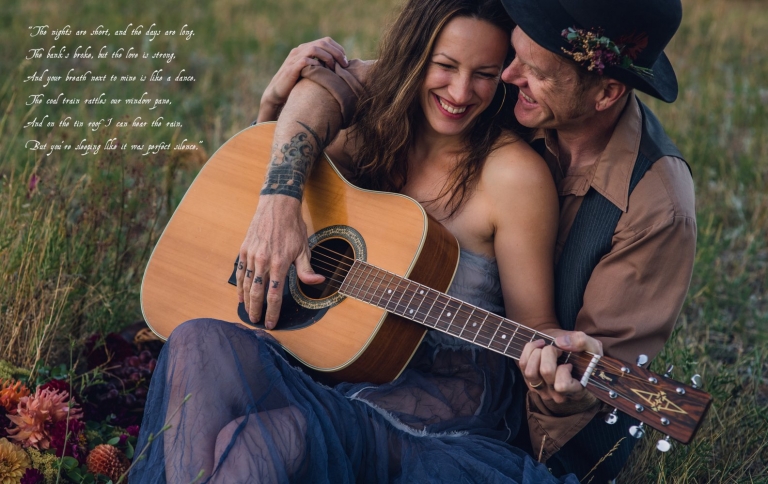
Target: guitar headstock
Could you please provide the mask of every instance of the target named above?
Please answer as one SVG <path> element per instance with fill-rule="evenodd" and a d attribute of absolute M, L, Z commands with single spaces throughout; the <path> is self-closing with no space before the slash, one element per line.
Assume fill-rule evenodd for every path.
<path fill-rule="evenodd" d="M 702 421 L 712 401 L 711 395 L 699 389 L 659 375 L 640 366 L 630 365 L 613 358 L 602 356 L 596 366 L 585 387 L 600 400 L 685 444 L 691 441 Z M 579 379 L 586 370 L 589 363 L 588 359 L 575 355 L 567 361 L 573 364 L 575 373 Z"/>

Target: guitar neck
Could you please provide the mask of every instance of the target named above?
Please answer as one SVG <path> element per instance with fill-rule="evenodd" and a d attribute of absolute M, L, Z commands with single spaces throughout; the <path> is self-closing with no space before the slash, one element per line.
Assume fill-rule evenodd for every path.
<path fill-rule="evenodd" d="M 547 335 L 418 283 L 417 283 L 357 259 L 350 269 L 339 291 L 346 296 L 360 300 L 423 325 L 512 358 L 519 361 L 524 346 L 529 342 L 542 338 L 554 346 L 554 339 Z M 571 353 L 566 353 L 560 361 L 566 363 Z"/>
<path fill-rule="evenodd" d="M 356 259 L 338 290 L 343 295 L 363 301 L 390 312 L 517 360 L 526 344 L 537 339 L 543 339 L 554 346 L 554 339 L 542 333 L 362 261 Z M 581 384 L 599 399 L 684 443 L 688 443 L 694 436 L 711 402 L 711 396 L 700 390 L 667 378 L 663 378 L 642 367 L 632 367 L 610 357 L 588 354 L 563 352 L 557 363 L 573 363 L 574 377 L 581 380 Z"/>

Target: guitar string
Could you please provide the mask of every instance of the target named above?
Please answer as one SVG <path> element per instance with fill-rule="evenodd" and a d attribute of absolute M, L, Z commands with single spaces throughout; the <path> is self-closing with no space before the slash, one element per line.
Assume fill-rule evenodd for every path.
<path fill-rule="evenodd" d="M 619 367 L 615 365 L 608 362 L 603 362 L 608 364 L 603 365 L 608 368 L 611 367 L 615 370 L 619 370 Z M 409 295 L 413 296 L 416 293 L 411 293 L 410 289 L 407 288 L 404 293 L 401 299 L 406 297 Z M 521 346 L 514 340 L 515 342 L 514 346 L 510 343 L 508 346 L 512 348 L 512 349 L 521 350 Z M 441 318 L 437 317 L 431 316 L 427 314 L 424 321 L 428 323 L 426 319 L 433 318 L 437 322 L 439 322 Z M 339 262 L 338 260 L 331 258 L 326 254 L 322 254 L 318 252 L 317 255 L 319 256 L 323 256 L 326 258 L 330 258 L 331 261 L 335 262 Z M 628 378 L 636 379 L 638 381 L 645 381 L 641 378 L 633 376 L 635 375 L 630 375 Z M 456 312 L 463 312 L 465 315 L 469 313 L 470 317 L 472 313 L 460 309 Z M 374 277 L 374 283 L 377 282 L 377 279 L 380 279 L 377 273 Z M 530 332 L 533 331 L 534 333 L 532 337 L 537 333 L 540 333 L 533 330 L 529 329 L 526 331 Z M 436 299 L 432 299 L 423 298 L 435 303 Z M 517 331 L 521 328 L 525 331 L 526 329 L 521 324 Z M 479 330 L 475 339 L 482 334 Z M 322 261 L 318 258 L 314 260 L 317 262 L 326 262 Z M 414 283 L 411 281 L 406 280 L 408 279 L 402 279 L 408 283 Z M 399 308 L 400 304 L 396 304 L 395 311 Z M 329 279 L 333 280 L 336 282 L 340 282 L 331 277 Z M 438 323 L 434 323 L 432 327 L 436 327 Z M 579 356 L 571 354 L 576 358 Z M 481 327 L 481 331 L 484 330 L 484 327 Z M 503 326 L 504 321 L 500 322 Z M 546 341 L 546 335 L 543 335 Z M 405 307 L 407 308 L 408 306 L 406 303 Z M 450 335 L 454 333 L 448 332 Z M 487 331 L 485 336 L 483 337 L 487 337 Z M 370 267 L 375 268 L 375 265 Z M 588 359 L 583 359 L 584 362 Z M 374 291 L 374 298 L 376 293 Z M 336 252 L 331 250 L 330 252 Z M 376 269 L 378 273 L 378 268 L 376 268 Z M 494 330 L 488 330 L 492 332 Z M 490 337 L 489 340 L 493 340 Z M 322 247 L 321 245 L 317 247 Z M 504 329 L 509 329 L 508 327 Z M 550 343 L 552 342 L 550 339 Z"/>
<path fill-rule="evenodd" d="M 524 332 L 530 333 L 531 339 L 532 341 L 536 335 L 540 335 L 542 339 L 549 342 L 550 344 L 554 345 L 554 340 L 547 335 L 532 329 L 526 327 L 518 323 L 506 319 L 502 319 L 498 323 L 500 327 L 505 329 L 509 333 L 515 332 L 515 335 Z M 493 329 L 486 329 L 484 324 L 478 331 L 473 341 L 473 342 L 477 342 L 477 337 L 481 336 L 487 339 L 492 343 L 493 341 L 493 335 L 497 332 Z M 524 347 L 524 344 L 520 344 L 517 339 L 513 337 L 505 347 L 505 351 L 514 350 L 521 352 Z M 437 324 L 441 321 L 440 317 L 436 317 L 426 312 L 423 322 L 432 327 L 437 328 Z M 580 361 L 591 361 L 591 358 L 585 358 L 573 353 L 569 353 L 572 359 L 577 359 Z M 401 297 L 401 300 L 410 295 L 412 300 L 412 298 L 416 293 L 408 288 L 407 288 Z M 472 316 L 472 312 L 461 309 L 457 309 L 457 314 L 462 312 L 466 315 Z M 447 301 L 450 302 L 457 302 L 460 306 L 468 304 L 452 298 Z M 372 283 L 385 280 L 378 275 L 374 275 L 374 280 Z M 403 305 L 398 302 L 392 310 L 393 313 L 398 310 Z M 426 297 L 425 297 L 422 299 L 433 303 L 438 300 Z M 419 284 L 405 279 L 401 280 L 407 284 Z M 381 270 L 372 265 L 368 267 L 375 269 L 380 273 Z M 314 259 L 312 260 L 319 263 L 321 262 L 328 263 L 319 259 Z M 328 278 L 335 282 L 341 282 L 331 277 Z M 428 319 L 434 319 L 435 323 L 430 323 Z M 562 357 L 566 357 L 569 352 L 566 351 Z M 459 335 L 464 332 L 464 328 L 457 334 Z M 449 334 L 456 335 L 456 333 L 445 331 Z M 329 272 L 330 274 L 330 269 L 324 268 L 322 269 Z M 510 323 L 517 326 L 510 328 Z M 330 259 L 334 262 L 338 262 L 336 259 Z M 403 306 L 408 309 L 408 303 Z M 448 323 L 450 328 L 453 323 Z M 324 254 L 316 254 L 321 255 L 328 257 Z M 500 318 L 502 317 L 495 315 L 493 315 Z M 339 288 L 338 287 L 330 285 L 333 287 Z M 376 294 L 374 291 L 374 298 Z M 405 315 L 404 311 L 401 312 Z M 400 287 L 396 288 L 400 290 Z"/>
<path fill-rule="evenodd" d="M 509 328 L 509 323 L 513 323 L 519 327 L 516 328 L 519 335 L 521 331 L 530 333 L 531 339 L 537 334 L 542 335 L 542 337 L 547 338 L 547 336 L 541 333 L 526 327 L 517 323 L 512 322 L 509 320 L 502 319 L 499 315 L 493 315 L 501 319 L 501 321 L 498 324 L 510 333 L 512 333 L 515 328 Z M 486 329 L 483 324 L 478 331 L 473 342 L 477 342 L 477 337 L 482 337 L 489 340 L 489 342 L 493 342 L 493 334 L 497 333 L 492 329 Z M 443 321 L 438 317 L 434 316 L 427 312 L 423 322 L 428 326 L 435 328 L 437 328 L 440 321 Z M 509 344 L 506 346 L 507 350 L 511 349 L 521 351 L 524 346 L 519 344 L 516 339 L 511 339 Z M 383 308 L 395 313 L 402 307 L 408 308 L 408 305 L 397 302 L 394 309 Z M 407 290 L 402 295 L 401 300 L 409 296 L 415 296 L 415 291 Z M 450 302 L 458 303 L 461 305 L 467 305 L 467 303 L 462 302 L 453 298 L 447 300 Z M 423 300 L 427 302 L 431 302 L 433 303 L 437 301 L 437 298 L 433 299 L 428 297 L 424 297 Z M 462 312 L 466 315 L 472 315 L 472 312 L 464 310 L 457 310 L 456 313 Z M 374 281 L 371 283 L 375 283 L 377 280 L 381 281 L 385 280 L 377 275 L 378 276 L 374 276 Z M 405 282 L 411 284 L 418 284 L 413 282 L 406 279 L 401 280 Z M 456 335 L 456 333 L 449 331 L 444 331 L 447 333 L 452 335 Z M 335 282 L 339 282 L 338 280 L 328 277 Z M 312 260 L 320 263 L 321 261 L 317 259 Z M 448 323 L 449 327 L 453 325 L 452 323 Z M 463 328 L 458 334 L 464 332 Z M 401 311 L 404 316 L 406 311 Z M 434 322 L 429 322 L 430 319 L 434 320 Z M 328 271 L 328 269 L 323 268 L 324 271 Z M 330 284 L 333 287 L 338 288 L 337 286 L 333 286 Z M 374 293 L 374 297 L 378 294 Z M 449 295 L 444 297 L 450 297 Z M 383 293 L 381 297 L 383 298 Z M 371 266 L 372 268 L 375 266 Z M 514 341 L 514 345 L 512 344 Z"/>
<path fill-rule="evenodd" d="M 607 394 L 610 390 L 603 382 L 598 379 L 598 377 L 594 376 L 595 372 L 593 372 L 588 378 L 588 382 L 597 388 L 606 392 Z M 638 404 L 631 396 L 625 395 L 623 391 L 613 389 L 617 396 L 622 398 L 627 401 L 634 404 Z M 596 371 L 602 368 L 608 368 L 617 369 L 618 367 L 614 365 L 609 362 L 601 360 L 598 364 L 599 366 L 594 370 Z M 333 273 L 326 267 L 317 267 L 327 273 L 332 275 L 327 278 L 335 282 L 343 282 L 333 278 L 335 271 Z M 434 323 L 434 327 L 436 327 L 441 318 L 432 316 L 427 312 L 425 316 L 424 322 L 426 322 L 428 318 L 433 318 L 436 322 Z M 623 378 L 632 379 L 645 382 L 645 380 L 630 374 L 623 374 Z M 512 345 L 513 339 L 508 346 L 504 351 L 499 353 L 505 356 L 510 357 L 510 356 L 515 359 L 519 359 L 519 357 L 515 358 L 514 356 L 506 354 L 506 353 Z M 325 264 L 330 266 L 330 267 L 337 270 L 338 266 L 334 266 L 330 263 L 326 261 L 320 261 L 319 258 L 316 262 Z M 592 359 L 581 357 L 577 354 L 570 353 L 573 358 L 578 358 L 586 361 Z M 406 288 L 406 289 L 401 297 L 401 301 L 405 297 L 409 295 L 410 289 Z M 340 261 L 329 257 L 327 254 L 319 254 L 317 255 L 322 255 L 330 259 L 334 263 L 339 263 Z M 538 332 L 534 330 L 523 327 L 521 324 L 519 329 L 522 328 L 522 329 L 534 332 L 534 336 Z M 413 281 L 409 281 L 406 279 L 401 279 L 408 284 L 414 283 Z M 492 351 L 499 352 L 493 348 L 489 345 L 487 348 Z M 650 410 L 656 414 L 662 414 L 652 408 Z M 515 344 L 515 349 L 521 350 L 521 347 L 519 345 Z M 371 268 L 376 269 L 377 273 L 381 271 L 374 266 L 370 266 Z M 379 277 L 379 273 L 374 276 L 374 281 Z M 399 302 L 398 302 L 393 312 L 400 306 Z M 366 281 L 370 277 L 371 273 L 366 276 Z M 500 324 L 504 324 L 505 322 L 503 319 Z M 399 281 L 397 289 L 401 289 L 399 288 L 400 283 Z M 337 252 L 330 250 L 330 252 L 334 252 L 338 254 Z M 409 307 L 406 303 L 405 308 Z M 374 292 L 374 298 L 377 293 Z M 445 331 L 449 334 L 453 334 L 447 331 Z M 383 282 L 384 278 L 380 278 Z M 415 291 L 414 291 L 412 295 L 415 295 Z M 566 355 L 562 355 L 560 359 Z M 468 313 L 471 317 L 471 312 Z M 645 422 L 648 423 L 650 426 L 650 422 Z M 438 299 L 434 299 L 433 302 Z M 481 331 L 483 328 L 481 325 Z M 468 312 L 464 311 L 466 315 L 466 313 Z M 478 337 L 476 335 L 475 339 Z M 349 271 L 346 272 L 349 274 Z"/>
<path fill-rule="evenodd" d="M 554 341 L 549 336 L 532 329 L 531 329 L 512 321 L 503 319 L 499 324 L 501 328 L 502 327 L 511 333 L 508 322 L 517 325 L 517 332 L 519 333 L 521 329 L 525 332 L 533 333 L 531 335 L 532 341 L 534 336 L 538 334 L 546 341 L 550 342 L 550 345 L 554 345 Z M 518 344 L 517 340 L 513 339 L 507 346 L 506 351 L 510 349 L 522 351 L 523 346 Z M 484 327 L 481 327 L 480 331 L 478 331 L 475 337 L 475 341 L 477 338 L 477 336 L 482 336 L 489 339 L 491 342 L 493 338 L 488 338 L 488 332 L 494 332 L 493 328 L 486 331 Z M 411 297 L 415 296 L 415 292 L 412 292 L 408 286 L 401 297 L 401 300 L 410 295 Z M 456 313 L 462 312 L 466 315 L 472 316 L 472 312 L 461 309 L 461 305 L 466 305 L 468 304 L 457 301 L 455 302 L 459 302 L 460 306 Z M 591 358 L 582 357 L 577 354 L 571 353 L 571 356 L 579 361 L 591 361 Z M 607 368 L 611 367 L 615 370 L 620 372 L 619 367 L 606 361 L 604 366 Z M 424 322 L 427 322 L 428 325 L 427 319 L 432 318 L 437 322 L 441 322 L 439 317 L 430 316 L 430 314 L 426 314 Z M 380 282 L 386 279 L 379 277 L 379 274 L 376 274 L 372 283 L 379 281 Z M 402 281 L 406 282 L 407 285 L 414 284 L 419 284 L 412 281 L 402 278 Z M 644 381 L 643 379 L 635 377 L 636 376 L 632 375 L 627 378 L 637 379 L 639 381 Z M 393 312 L 398 310 L 401 304 L 396 303 L 395 308 L 392 310 Z M 376 270 L 377 272 L 381 272 L 381 270 L 375 266 L 368 266 L 371 268 Z M 438 299 L 424 298 L 425 300 L 430 301 L 434 303 Z M 327 254 L 323 254 L 317 253 L 317 255 L 321 255 L 329 258 Z M 338 260 L 331 258 L 332 262 L 339 262 Z M 438 323 L 434 323 L 432 326 L 436 328 Z M 454 334 L 453 332 L 447 331 L 448 334 Z M 370 273 L 366 278 L 366 282 L 370 276 Z M 463 328 L 458 334 L 464 332 Z M 483 330 L 486 334 L 484 336 L 482 333 Z M 409 308 L 406 303 L 404 307 Z M 318 262 L 321 261 L 318 259 L 314 259 Z M 399 283 L 397 289 L 400 289 Z M 374 290 L 374 298 L 376 294 Z M 330 252 L 336 252 L 331 250 Z M 337 279 L 335 282 L 339 282 Z M 449 323 L 449 327 L 452 325 Z M 514 342 L 514 345 L 511 343 Z M 403 315 L 405 314 L 403 311 Z"/>
<path fill-rule="evenodd" d="M 524 331 L 530 332 L 532 337 L 540 333 L 534 330 L 526 328 L 525 326 L 514 323 L 518 325 L 518 334 L 522 328 L 523 332 Z M 415 296 L 416 292 L 409 289 L 406 289 L 403 294 L 402 299 L 408 296 L 411 296 L 411 299 Z M 456 314 L 464 313 L 464 315 L 471 316 L 473 311 L 468 311 L 461 309 L 457 309 Z M 385 280 L 378 275 L 374 275 L 374 279 L 371 284 Z M 423 297 L 422 301 L 431 302 L 435 302 L 438 300 L 430 297 Z M 456 298 L 452 298 L 447 301 L 450 302 L 457 302 L 461 305 L 467 305 L 467 303 L 462 302 L 454 299 Z M 403 282 L 406 282 L 406 284 L 419 284 L 412 281 L 406 279 L 402 279 Z M 403 305 L 398 302 L 394 305 L 397 306 L 392 311 L 396 311 Z M 328 277 L 333 281 L 338 283 L 339 281 L 332 276 Z M 326 263 L 318 259 L 312 259 L 319 263 Z M 499 323 L 504 325 L 505 321 L 503 318 Z M 440 321 L 440 319 L 432 316 L 435 320 Z M 326 271 L 330 272 L 330 270 L 326 268 L 322 268 Z M 404 307 L 408 309 L 408 304 L 405 304 Z M 374 266 L 369 266 L 372 268 L 379 269 Z M 375 291 L 373 295 L 374 297 L 377 295 Z M 431 317 L 427 313 L 425 317 Z M 495 316 L 501 319 L 501 317 L 497 315 L 493 315 Z M 506 320 L 506 322 L 510 322 L 512 321 Z M 396 290 L 401 288 L 399 286 Z M 444 296 L 448 298 L 451 296 Z M 367 292 L 366 295 L 370 295 Z M 477 335 L 480 335 L 479 331 Z M 542 335 L 545 337 L 547 335 Z M 334 287 L 336 286 L 331 286 Z M 383 294 L 382 297 L 383 299 Z M 453 323 L 448 323 L 451 324 Z"/>
<path fill-rule="evenodd" d="M 533 337 L 536 333 L 540 334 L 545 341 L 549 341 L 551 345 L 555 342 L 549 336 L 532 329 L 526 327 L 515 322 L 512 323 L 518 324 L 518 332 L 521 328 L 523 331 L 534 332 Z M 326 247 L 319 245 L 312 248 L 314 249 L 323 249 L 328 252 L 353 260 L 355 260 Z M 321 256 L 327 259 L 334 263 L 345 264 L 338 260 L 327 254 L 317 252 L 316 255 Z M 604 366 L 613 370 L 620 371 L 621 366 L 611 363 L 613 362 L 604 361 Z M 629 375 L 624 374 L 626 378 L 633 379 L 637 381 L 641 381 L 645 382 L 645 379 L 637 376 L 630 373 Z M 409 288 L 406 289 L 401 299 L 402 299 L 410 295 L 414 297 L 415 293 L 411 293 Z M 471 316 L 473 311 L 467 311 L 460 308 L 457 311 L 457 313 L 462 312 L 466 315 Z M 335 279 L 331 276 L 329 279 L 339 284 L 343 283 L 343 279 L 342 281 Z M 404 278 L 401 279 L 408 284 L 419 284 Z M 336 266 L 332 266 L 328 261 L 321 261 L 317 258 L 317 262 L 322 262 L 327 265 L 331 265 L 335 270 Z M 379 278 L 378 273 L 377 275 L 374 276 L 374 283 L 379 279 L 382 281 L 386 279 L 382 278 Z M 424 298 L 427 302 L 431 302 L 433 303 L 437 301 L 437 299 Z M 332 274 L 329 269 L 325 268 L 323 269 L 334 276 L 335 272 L 334 270 Z M 374 266 L 368 266 L 377 270 L 377 272 L 382 270 Z M 515 349 L 521 350 L 521 348 L 516 342 Z M 432 316 L 436 321 L 440 321 L 439 317 Z M 507 320 L 502 320 L 499 324 L 503 325 Z M 431 316 L 428 313 L 425 318 L 425 323 L 427 318 Z M 395 310 L 401 305 L 397 304 Z M 585 361 L 590 360 L 589 358 L 584 358 Z M 331 286 L 337 289 L 340 287 Z M 405 308 L 409 307 L 406 303 Z M 576 355 L 571 354 L 575 357 L 579 357 Z M 480 332 L 478 331 L 477 335 L 479 336 Z M 481 331 L 485 328 L 481 327 Z M 505 328 L 506 330 L 511 329 L 509 328 Z M 449 335 L 453 333 L 448 332 Z M 398 284 L 398 289 L 400 289 Z M 512 346 L 511 344 L 508 346 Z M 374 294 L 375 297 L 375 291 Z M 435 325 L 436 328 L 436 322 Z"/>

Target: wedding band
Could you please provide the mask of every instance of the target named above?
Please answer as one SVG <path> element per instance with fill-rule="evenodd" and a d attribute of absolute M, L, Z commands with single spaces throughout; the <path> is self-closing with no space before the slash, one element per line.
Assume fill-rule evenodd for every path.
<path fill-rule="evenodd" d="M 543 382 L 544 381 L 539 381 L 538 383 L 534 384 L 529 382 L 529 384 L 532 389 L 536 389 L 542 386 Z"/>

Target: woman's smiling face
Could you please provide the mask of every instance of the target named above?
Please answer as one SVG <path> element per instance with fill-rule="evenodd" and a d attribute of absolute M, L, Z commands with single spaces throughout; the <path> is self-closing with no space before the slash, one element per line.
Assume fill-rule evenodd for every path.
<path fill-rule="evenodd" d="M 488 22 L 468 17 L 456 17 L 448 22 L 437 37 L 429 61 L 426 74 L 420 90 L 420 102 L 426 122 L 426 128 L 440 135 L 452 136 L 464 134 L 477 116 L 484 111 L 493 100 L 509 45 L 507 34 L 501 29 Z"/>

